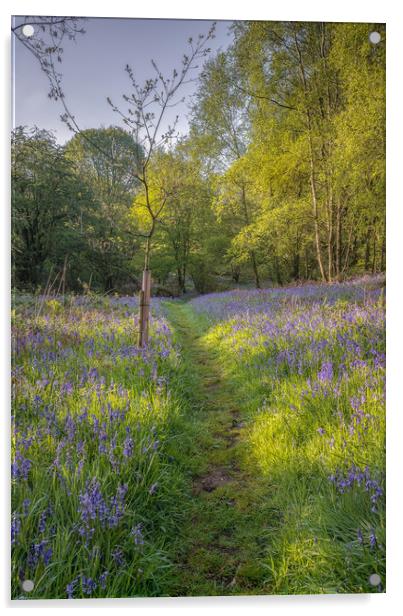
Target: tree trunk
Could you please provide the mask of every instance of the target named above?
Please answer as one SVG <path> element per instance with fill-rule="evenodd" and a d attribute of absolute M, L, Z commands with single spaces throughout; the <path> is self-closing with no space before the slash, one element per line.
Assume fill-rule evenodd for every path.
<path fill-rule="evenodd" d="M 369 229 L 366 236 L 365 255 L 365 262 L 364 266 L 366 272 L 369 271 L 370 263 L 370 229 Z"/>
<path fill-rule="evenodd" d="M 178 290 L 179 294 L 182 294 L 186 292 L 185 283 L 185 278 L 184 267 L 182 266 L 178 266 L 177 268 L 178 286 Z"/>
<path fill-rule="evenodd" d="M 312 142 L 312 138 L 309 134 L 310 152 L 310 180 L 313 210 L 315 242 L 317 259 L 318 264 L 321 276 L 323 281 L 326 281 L 326 279 L 321 252 L 320 241 L 317 197 L 315 174 L 313 157 Z"/>
<path fill-rule="evenodd" d="M 373 275 L 376 271 L 377 250 L 377 237 L 375 229 L 375 225 L 374 223 L 373 240 L 373 253 L 372 267 L 371 269 Z"/>
<path fill-rule="evenodd" d="M 105 292 L 110 292 L 113 288 L 113 277 L 112 273 L 108 273 L 105 282 Z"/>
<path fill-rule="evenodd" d="M 299 251 L 296 251 L 294 255 L 293 262 L 292 278 L 297 281 L 300 277 L 300 256 Z"/>
<path fill-rule="evenodd" d="M 381 260 L 380 271 L 383 272 L 385 271 L 385 267 L 386 247 L 386 238 L 384 233 L 382 241 L 381 254 Z"/>
<path fill-rule="evenodd" d="M 232 278 L 235 283 L 239 283 L 240 277 L 240 267 L 237 265 L 232 265 L 231 263 L 231 272 Z"/>
<path fill-rule="evenodd" d="M 305 101 L 305 112 L 307 123 L 310 166 L 310 183 L 312 202 L 314 225 L 314 233 L 317 259 L 320 272 L 323 281 L 326 281 L 326 276 L 321 253 L 319 227 L 318 216 L 318 203 L 316 182 L 316 178 L 312 129 L 312 124 L 310 107 L 310 103 L 308 99 L 308 87 L 306 79 L 305 70 L 301 51 L 295 29 L 294 30 L 294 39 L 299 61 L 299 66 Z"/>
<path fill-rule="evenodd" d="M 278 256 L 276 254 L 274 257 L 274 261 L 276 278 L 276 282 L 281 286 L 283 283 L 281 272 L 281 270 Z"/>
<path fill-rule="evenodd" d="M 328 214 L 328 245 L 327 249 L 328 255 L 328 281 L 331 282 L 333 275 L 333 257 L 334 259 L 333 250 L 333 195 L 331 183 L 331 178 L 328 177 L 328 202 L 327 206 Z"/>
<path fill-rule="evenodd" d="M 255 278 L 255 282 L 256 288 L 260 288 L 260 280 L 257 262 L 256 259 L 255 252 L 251 249 L 250 256 L 253 270 Z M 246 198 L 246 194 L 245 185 L 243 182 L 241 188 L 242 199 L 242 203 L 244 212 L 244 216 L 245 224 L 248 225 L 250 221 L 249 216 L 248 208 Z"/>
<path fill-rule="evenodd" d="M 336 273 L 336 278 L 339 282 L 341 278 L 341 273 L 340 269 L 341 265 L 341 204 L 340 200 L 337 200 L 336 215 L 336 239 L 335 237 L 336 245 L 335 265 Z"/>
<path fill-rule="evenodd" d="M 258 268 L 254 251 L 250 252 L 252 264 L 255 278 L 255 282 L 256 288 L 260 289 L 261 288 L 260 284 L 260 280 Z"/>
<path fill-rule="evenodd" d="M 186 275 L 187 273 L 186 260 L 183 265 L 183 270 L 182 274 L 183 278 L 183 292 L 185 295 L 186 291 Z"/>

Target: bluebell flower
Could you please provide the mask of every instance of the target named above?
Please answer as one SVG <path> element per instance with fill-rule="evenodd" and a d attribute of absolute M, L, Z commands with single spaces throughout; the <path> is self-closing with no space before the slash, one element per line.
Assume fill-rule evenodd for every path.
<path fill-rule="evenodd" d="M 134 541 L 135 545 L 143 545 L 144 541 L 142 525 L 141 522 L 131 529 L 130 535 L 134 537 Z"/>
<path fill-rule="evenodd" d="M 95 581 L 92 578 L 82 575 L 81 579 L 82 589 L 83 593 L 86 595 L 91 595 L 96 589 L 97 585 Z"/>
<path fill-rule="evenodd" d="M 372 529 L 370 534 L 369 537 L 370 542 L 370 546 L 373 550 L 377 545 L 377 539 L 375 533 L 376 532 Z"/>
<path fill-rule="evenodd" d="M 38 526 L 38 532 L 41 533 L 45 532 L 46 528 L 46 523 L 48 511 L 47 512 L 47 509 L 41 513 Z"/>
<path fill-rule="evenodd" d="M 122 566 L 125 562 L 123 551 L 119 548 L 115 548 L 112 552 L 112 557 L 115 562 L 117 566 Z"/>
<path fill-rule="evenodd" d="M 128 458 L 132 456 L 133 454 L 134 446 L 133 439 L 128 435 L 125 440 L 124 443 L 123 451 L 123 455 Z"/>
<path fill-rule="evenodd" d="M 17 516 L 13 515 L 11 523 L 11 545 L 14 545 L 16 542 L 21 529 L 21 522 L 19 518 Z"/>
<path fill-rule="evenodd" d="M 102 573 L 99 578 L 99 585 L 101 589 L 105 589 L 106 587 L 106 580 L 109 573 L 107 572 L 109 571 L 106 571 Z"/>
<path fill-rule="evenodd" d="M 79 580 L 76 578 L 66 586 L 66 592 L 68 600 L 73 598 L 74 591 L 77 584 Z"/>
<path fill-rule="evenodd" d="M 318 374 L 318 380 L 324 383 L 331 380 L 333 377 L 333 366 L 332 362 L 323 362 L 321 369 Z"/>
<path fill-rule="evenodd" d="M 26 498 L 23 502 L 23 514 L 25 517 L 28 513 L 29 512 L 29 508 L 31 501 L 30 499 Z"/>
<path fill-rule="evenodd" d="M 31 544 L 28 552 L 27 561 L 29 567 L 35 568 L 41 558 L 47 565 L 50 560 L 52 553 L 51 547 L 46 550 L 45 549 L 48 543 L 47 539 L 40 542 Z M 46 562 L 45 562 L 45 553 L 46 555 Z"/>
<path fill-rule="evenodd" d="M 158 482 L 157 482 L 153 484 L 152 484 L 149 490 L 149 494 L 152 495 L 154 495 L 157 491 L 158 486 Z"/>

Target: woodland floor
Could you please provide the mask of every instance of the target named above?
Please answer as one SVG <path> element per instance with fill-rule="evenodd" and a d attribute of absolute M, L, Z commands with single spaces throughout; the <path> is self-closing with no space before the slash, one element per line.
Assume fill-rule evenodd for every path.
<path fill-rule="evenodd" d="M 190 448 L 192 486 L 188 520 L 182 536 L 178 539 L 177 569 L 178 573 L 170 595 L 178 596 L 248 594 L 270 594 L 270 589 L 264 582 L 267 572 L 262 563 L 267 550 L 264 530 L 272 518 L 278 518 L 278 513 L 269 510 L 268 487 L 247 472 L 245 461 L 245 445 L 243 438 L 245 423 L 238 405 L 236 388 L 227 377 L 224 366 L 217 353 L 206 344 L 202 329 L 189 304 L 167 303 L 168 316 L 176 338 L 182 349 L 187 372 L 192 382 L 191 396 L 196 415 L 196 425 Z"/>

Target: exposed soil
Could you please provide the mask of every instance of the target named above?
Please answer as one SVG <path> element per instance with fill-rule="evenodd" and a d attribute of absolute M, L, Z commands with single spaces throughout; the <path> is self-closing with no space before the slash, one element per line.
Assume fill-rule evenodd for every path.
<path fill-rule="evenodd" d="M 226 468 L 213 467 L 210 472 L 206 475 L 198 478 L 194 480 L 193 485 L 193 493 L 196 495 L 203 491 L 211 492 L 217 488 L 222 486 L 227 483 L 231 481 L 231 477 L 228 472 Z"/>

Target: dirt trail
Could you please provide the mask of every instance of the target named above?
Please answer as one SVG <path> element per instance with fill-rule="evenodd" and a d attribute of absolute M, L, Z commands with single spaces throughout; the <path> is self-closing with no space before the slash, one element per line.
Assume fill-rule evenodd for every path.
<path fill-rule="evenodd" d="M 204 339 L 197 319 L 188 304 L 171 304 L 168 309 L 169 319 L 179 341 L 188 369 L 197 375 L 197 385 L 193 394 L 200 410 L 197 437 L 194 447 L 198 463 L 192 479 L 191 515 L 184 536 L 178 560 L 178 582 L 173 594 L 180 595 L 264 594 L 263 584 L 264 572 L 258 562 L 263 553 L 260 538 L 263 520 L 260 504 L 261 492 L 258 485 L 246 472 L 242 461 L 245 445 L 243 434 L 245 427 L 233 388 L 227 379 L 222 362 L 214 350 L 208 347 Z"/>

